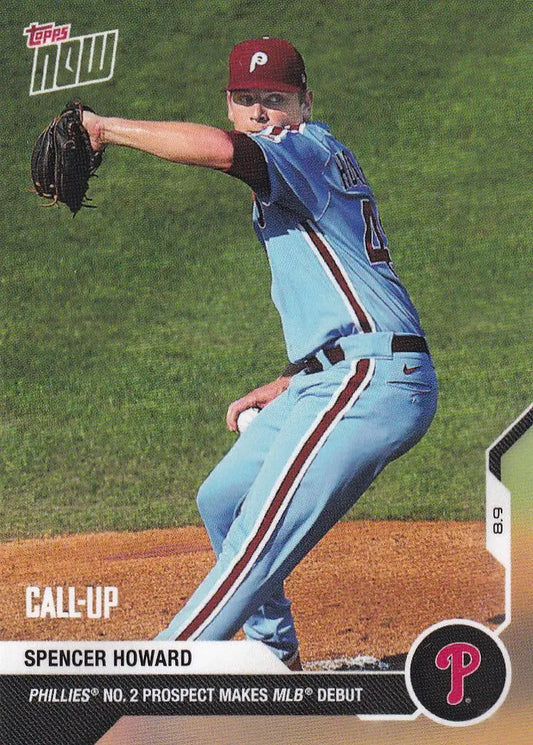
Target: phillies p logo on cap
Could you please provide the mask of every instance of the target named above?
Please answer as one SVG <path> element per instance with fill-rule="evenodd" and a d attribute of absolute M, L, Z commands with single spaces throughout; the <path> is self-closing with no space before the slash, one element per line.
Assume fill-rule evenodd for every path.
<path fill-rule="evenodd" d="M 251 59 L 249 70 L 250 74 L 254 71 L 257 65 L 265 65 L 268 61 L 268 55 L 264 52 L 259 51 L 254 53 Z"/>
<path fill-rule="evenodd" d="M 306 75 L 304 62 L 302 57 L 292 44 L 284 39 L 264 37 L 260 39 L 246 40 L 236 45 L 231 51 L 229 61 L 229 81 L 225 91 L 252 89 L 282 91 L 301 91 L 306 90 Z"/>
<path fill-rule="evenodd" d="M 453 726 L 470 725 L 489 717 L 504 700 L 510 686 L 511 672 L 509 656 L 501 640 L 487 628 L 475 622 L 460 619 L 440 623 L 427 629 L 415 642 L 408 655 L 406 663 L 406 685 L 412 699 L 427 716 L 435 721 Z"/>

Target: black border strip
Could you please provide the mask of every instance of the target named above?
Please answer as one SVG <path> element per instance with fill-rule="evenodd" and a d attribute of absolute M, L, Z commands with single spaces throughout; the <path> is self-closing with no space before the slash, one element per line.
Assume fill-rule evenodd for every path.
<path fill-rule="evenodd" d="M 503 456 L 525 433 L 533 424 L 533 403 L 524 413 L 499 440 L 494 443 L 489 450 L 488 459 L 489 471 L 501 482 L 501 460 Z"/>
<path fill-rule="evenodd" d="M 371 672 L 318 674 L 252 675 L 19 675 L 0 676 L 0 744 L 7 745 L 93 745 L 123 716 L 285 715 L 370 716 L 411 717 L 417 709 L 407 690 L 404 672 Z M 165 701 L 144 697 L 144 691 L 168 692 L 199 689 L 212 690 L 212 698 Z M 228 699 L 221 695 L 222 690 L 229 693 Z M 111 695 L 106 697 L 105 688 Z"/>

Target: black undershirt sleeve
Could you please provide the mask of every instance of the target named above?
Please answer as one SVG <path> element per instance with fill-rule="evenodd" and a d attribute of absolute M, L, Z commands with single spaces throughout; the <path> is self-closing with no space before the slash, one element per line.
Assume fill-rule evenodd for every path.
<path fill-rule="evenodd" d="M 270 189 L 270 183 L 268 173 L 268 169 L 264 155 L 259 145 L 244 133 L 236 131 L 227 132 L 232 140 L 234 148 L 233 162 L 231 168 L 224 172 L 241 180 L 250 186 L 254 192 L 261 194 L 268 194 Z"/>

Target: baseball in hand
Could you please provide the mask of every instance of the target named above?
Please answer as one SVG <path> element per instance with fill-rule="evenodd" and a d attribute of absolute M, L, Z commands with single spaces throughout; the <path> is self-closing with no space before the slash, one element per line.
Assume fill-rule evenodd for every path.
<path fill-rule="evenodd" d="M 238 431 L 241 435 L 247 429 L 250 424 L 256 417 L 259 414 L 260 410 L 258 407 L 252 407 L 247 409 L 240 413 L 237 419 L 237 425 Z"/>

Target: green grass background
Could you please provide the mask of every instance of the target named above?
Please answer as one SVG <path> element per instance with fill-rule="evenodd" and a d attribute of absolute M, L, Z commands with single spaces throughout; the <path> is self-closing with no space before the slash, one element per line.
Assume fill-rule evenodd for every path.
<path fill-rule="evenodd" d="M 128 149 L 110 148 L 89 192 L 98 208 L 72 217 L 66 208 L 40 209 L 37 198 L 29 193 L 29 156 L 37 134 L 74 94 L 104 114 L 136 118 L 193 120 L 226 127 L 223 87 L 229 50 L 240 39 L 265 35 L 289 37 L 306 58 L 310 83 L 315 92 L 314 118 L 328 122 L 335 134 L 355 151 L 375 191 L 397 269 L 419 309 L 432 348 L 440 384 L 440 409 L 429 433 L 412 452 L 387 468 L 351 513 L 351 517 L 425 519 L 482 519 L 484 514 L 484 450 L 530 402 L 532 305 L 531 152 L 530 144 L 532 3 L 524 0 L 383 0 L 256 2 L 241 0 L 134 2 L 20 0 L 4 5 L 1 34 L 2 104 L 0 111 L 2 254 L 0 272 L 0 536 L 4 539 L 41 534 L 178 525 L 199 521 L 194 499 L 198 485 L 235 439 L 223 426 L 227 403 L 279 374 L 286 360 L 278 317 L 269 299 L 269 269 L 250 225 L 250 190 L 222 174 L 179 166 Z M 32 59 L 22 28 L 34 21 L 72 24 L 72 36 L 120 28 L 115 78 L 108 83 L 33 97 L 28 96 Z"/>

